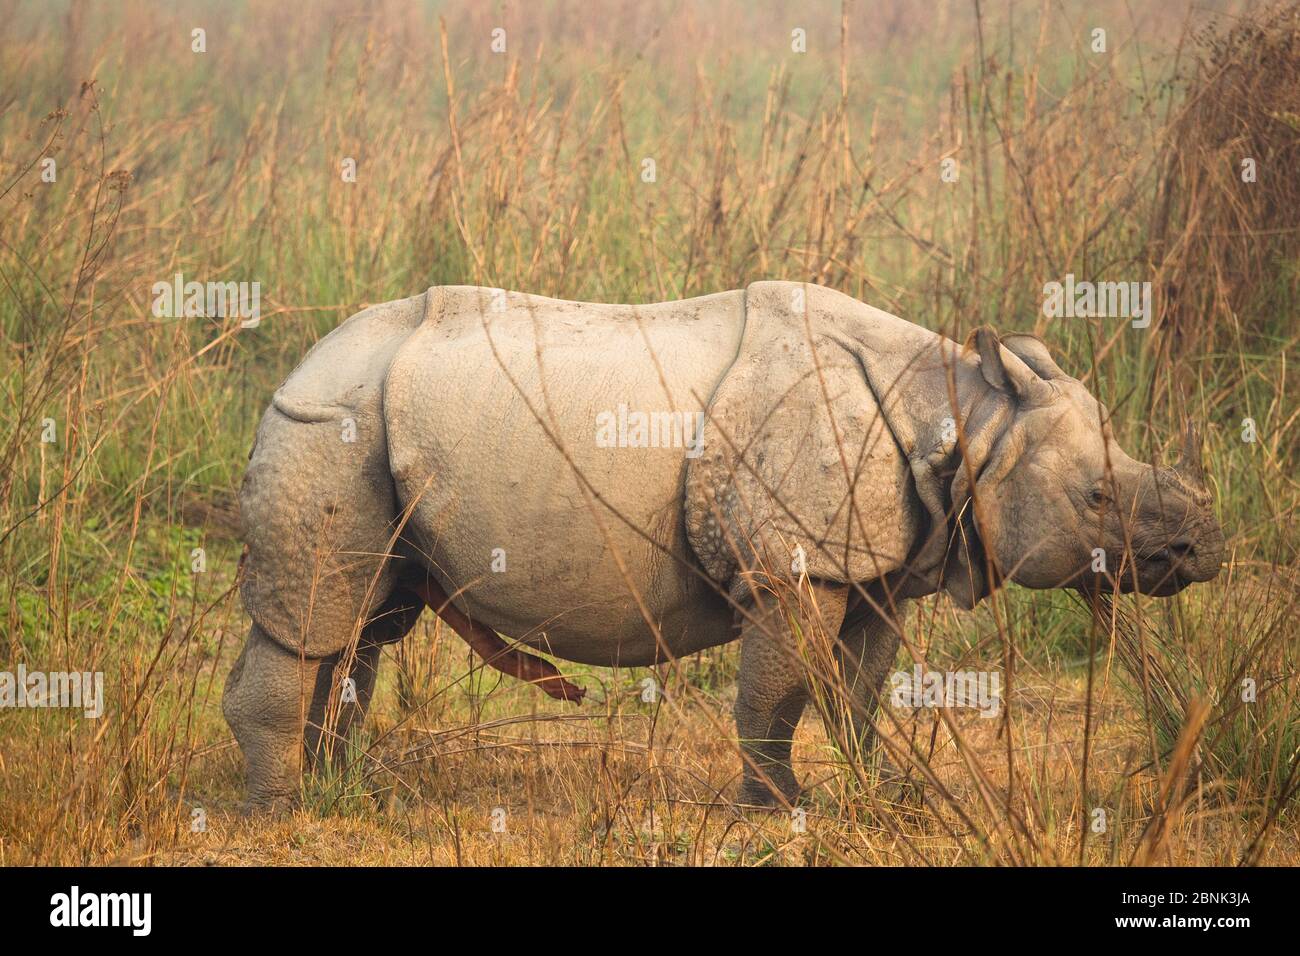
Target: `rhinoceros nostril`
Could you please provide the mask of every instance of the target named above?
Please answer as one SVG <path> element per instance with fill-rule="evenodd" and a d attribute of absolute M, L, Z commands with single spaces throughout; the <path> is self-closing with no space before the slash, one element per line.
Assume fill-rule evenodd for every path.
<path fill-rule="evenodd" d="M 1188 540 L 1176 540 L 1150 554 L 1152 560 L 1167 563 L 1171 565 L 1178 565 L 1191 560 L 1196 556 L 1195 546 Z"/>
<path fill-rule="evenodd" d="M 1190 560 L 1195 557 L 1196 551 L 1195 546 L 1188 540 L 1176 540 L 1163 547 L 1153 551 L 1148 556 L 1149 560 L 1166 563 L 1172 565 L 1177 564 Z"/>

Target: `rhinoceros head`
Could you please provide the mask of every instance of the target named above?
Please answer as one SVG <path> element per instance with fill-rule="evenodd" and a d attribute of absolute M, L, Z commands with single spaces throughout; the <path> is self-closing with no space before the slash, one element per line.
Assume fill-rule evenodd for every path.
<path fill-rule="evenodd" d="M 1117 586 L 1122 590 L 1164 596 L 1218 575 L 1225 538 L 1212 510 L 1199 459 L 1199 439 L 1189 427 L 1180 460 L 1174 467 L 1158 467 L 1134 460 L 1114 441 L 1106 410 L 1078 380 L 1061 371 L 1040 339 L 1026 335 L 998 336 L 981 329 L 973 336 L 984 381 L 1014 402 L 1015 411 L 982 466 L 974 484 L 984 547 L 1003 576 L 1030 588 L 1074 587 L 1089 591 Z"/>

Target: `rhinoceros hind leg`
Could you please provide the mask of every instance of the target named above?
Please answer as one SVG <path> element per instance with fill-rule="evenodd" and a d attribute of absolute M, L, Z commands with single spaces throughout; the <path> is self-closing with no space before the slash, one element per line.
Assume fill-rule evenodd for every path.
<path fill-rule="evenodd" d="M 378 678 L 382 645 L 399 642 L 414 628 L 425 604 L 408 589 L 398 586 L 364 626 L 354 652 L 345 647 L 340 653 L 323 658 L 318 677 L 318 696 L 313 698 L 313 706 L 307 713 L 304 734 L 308 768 L 315 768 L 322 759 L 341 759 L 341 749 L 337 745 L 348 737 L 351 731 L 363 724 Z M 344 685 L 349 677 L 352 684 Z"/>
<path fill-rule="evenodd" d="M 243 650 L 226 681 L 222 702 L 224 716 L 235 734 L 246 763 L 247 794 L 246 811 L 282 810 L 297 804 L 303 755 L 303 728 L 308 715 L 314 711 L 323 713 L 329 683 L 319 687 L 322 659 L 305 658 L 282 647 L 254 623 Z"/>
<path fill-rule="evenodd" d="M 307 713 L 302 733 L 307 769 L 315 769 L 322 760 L 346 761 L 352 758 L 341 745 L 353 730 L 363 724 L 377 680 L 381 650 L 381 644 L 366 642 L 364 637 L 352 656 L 345 651 L 321 661 L 311 706 Z"/>
<path fill-rule="evenodd" d="M 247 795 L 246 812 L 279 811 L 297 806 L 300 795 L 301 771 L 316 767 L 322 759 L 350 759 L 338 743 L 363 722 L 377 679 L 382 644 L 364 634 L 354 653 L 343 652 L 324 658 L 308 658 L 283 648 L 254 623 L 245 646 L 227 680 L 223 696 L 223 713 L 238 742 L 246 762 Z"/>

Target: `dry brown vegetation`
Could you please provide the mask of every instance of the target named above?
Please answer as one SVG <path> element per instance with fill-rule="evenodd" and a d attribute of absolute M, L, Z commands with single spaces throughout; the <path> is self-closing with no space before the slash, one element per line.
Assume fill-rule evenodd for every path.
<path fill-rule="evenodd" d="M 0 430 L 0 654 L 6 668 L 104 670 L 109 707 L 97 722 L 61 710 L 0 711 L 0 862 L 613 864 L 1296 863 L 1300 753 L 1296 397 L 1288 360 L 1298 352 L 1297 155 L 1300 150 L 1300 25 L 1295 4 L 1019 4 L 993 12 L 966 1 L 832 5 L 644 2 L 502 6 L 353 3 L 66 7 L 7 0 L 0 12 L 0 372 L 9 409 Z M 1206 460 L 1230 547 L 1222 576 L 1166 602 L 1127 597 L 1097 618 L 1064 594 L 1010 590 L 970 615 L 936 599 L 912 607 L 900 664 L 1003 671 L 1008 705 L 995 721 L 964 711 L 882 710 L 883 752 L 865 766 L 843 759 L 844 741 L 805 718 L 795 749 L 808 796 L 805 833 L 785 814 L 738 813 L 727 804 L 740 769 L 729 715 L 737 648 L 722 647 L 657 670 L 665 696 L 642 702 L 644 672 L 564 667 L 591 691 L 578 711 L 485 671 L 457 639 L 427 618 L 386 660 L 371 719 L 338 768 L 306 781 L 304 809 L 286 820 L 239 819 L 240 757 L 219 712 L 220 690 L 247 627 L 233 590 L 239 553 L 234 496 L 260 409 L 309 344 L 357 308 L 443 283 L 487 284 L 579 300 L 652 302 L 738 287 L 761 277 L 821 282 L 959 339 L 979 324 L 1034 331 L 1113 408 L 1120 442 L 1137 456 L 1160 456 L 1189 414 L 1205 427 Z M 1066 275 L 1154 282 L 1157 314 L 1146 331 L 1112 319 L 1046 320 L 1041 286 Z M 174 275 L 262 282 L 262 323 L 153 320 L 148 289 Z M 824 664 L 825 636 L 805 635 L 809 666 Z M 494 26 L 508 29 L 508 54 L 487 52 Z M 190 53 L 190 29 L 206 26 L 209 52 Z M 791 27 L 808 30 L 808 54 L 790 53 Z M 357 159 L 358 182 L 340 182 L 341 157 Z M 1108 29 L 1107 54 L 1088 48 L 1096 25 Z M 958 182 L 940 181 L 942 159 L 957 159 Z M 657 183 L 641 182 L 642 158 L 656 158 Z M 57 159 L 57 182 L 40 181 L 45 156 Z M 1244 157 L 1256 159 L 1258 181 L 1241 182 Z M 206 549 L 206 572 L 190 573 L 195 547 Z M 1239 699 L 1244 677 L 1259 688 L 1254 703 Z"/>

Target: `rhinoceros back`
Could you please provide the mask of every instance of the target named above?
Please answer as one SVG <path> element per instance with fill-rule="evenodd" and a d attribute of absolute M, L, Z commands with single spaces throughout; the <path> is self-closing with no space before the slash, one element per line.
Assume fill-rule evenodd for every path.
<path fill-rule="evenodd" d="M 318 342 L 277 390 L 261 422 L 240 493 L 241 522 L 248 551 L 240 592 L 250 616 L 278 643 L 313 657 L 336 653 L 392 589 L 395 567 L 382 560 L 392 538 L 397 505 L 388 465 L 382 402 L 384 377 L 400 344 L 418 327 L 425 314 L 426 295 L 380 304 L 354 315 Z"/>
<path fill-rule="evenodd" d="M 571 660 L 634 665 L 729 640 L 731 611 L 692 559 L 684 528 L 684 479 L 693 441 L 713 392 L 737 353 L 744 322 L 743 291 L 642 307 L 580 303 L 474 287 L 442 287 L 431 290 L 428 317 L 401 345 L 386 378 L 383 403 L 391 468 L 400 504 L 412 508 L 406 533 L 416 535 L 434 573 L 467 612 L 496 630 Z"/>

